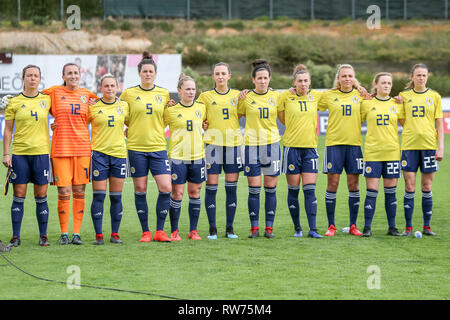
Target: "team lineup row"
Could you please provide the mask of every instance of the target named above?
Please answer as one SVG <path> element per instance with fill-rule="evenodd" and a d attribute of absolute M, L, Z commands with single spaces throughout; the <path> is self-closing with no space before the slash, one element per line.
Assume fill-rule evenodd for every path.
<path fill-rule="evenodd" d="M 92 180 L 93 198 L 90 210 L 96 234 L 94 244 L 104 244 L 102 227 L 104 204 L 109 183 L 111 226 L 111 243 L 122 243 L 118 234 L 123 211 L 122 191 L 126 175 L 132 176 L 135 193 L 135 206 L 142 230 L 141 242 L 181 240 L 178 224 L 186 182 L 189 199 L 189 239 L 201 240 L 197 230 L 201 206 L 200 194 L 202 185 L 206 180 L 204 204 L 210 228 L 208 239 L 217 239 L 216 203 L 219 175 L 225 173 L 226 238 L 236 239 L 233 227 L 237 204 L 237 184 L 241 170 L 248 179 L 248 211 L 251 227 L 249 238 L 258 237 L 261 186 L 265 193 L 265 237 L 274 238 L 273 227 L 277 205 L 276 187 L 280 173 L 285 173 L 288 185 L 287 205 L 294 225 L 294 237 L 304 236 L 299 218 L 299 193 L 301 184 L 309 228 L 308 237 L 321 238 L 316 226 L 317 204 L 315 189 L 318 173 L 317 132 L 317 112 L 328 110 L 329 115 L 323 163 L 327 179 L 325 199 L 328 227 L 325 236 L 334 236 L 336 196 L 341 174 L 345 168 L 349 193 L 349 233 L 356 236 L 371 236 L 371 228 L 381 176 L 383 180 L 389 236 L 411 236 L 417 171 L 420 166 L 422 185 L 423 234 L 434 235 L 430 227 L 432 212 L 432 182 L 444 153 L 441 97 L 437 92 L 426 87 L 428 68 L 420 63 L 413 67 L 409 86 L 395 98 L 391 98 L 392 75 L 385 72 L 376 74 L 370 95 L 358 82 L 353 67 L 347 64 L 339 66 L 332 90 L 320 91 L 310 88 L 311 79 L 308 70 L 301 64 L 293 71 L 293 87 L 281 93 L 270 89 L 271 69 L 265 59 L 253 62 L 252 80 L 255 88 L 241 92 L 228 87 L 231 72 L 228 63 L 217 63 L 213 69 L 214 89 L 201 93 L 196 100 L 195 79 L 181 74 L 178 85 L 179 103 L 171 102 L 168 90 L 154 85 L 158 67 L 149 53 L 145 52 L 138 68 L 141 84 L 125 90 L 117 99 L 118 82 L 110 73 L 101 78 L 101 99 L 87 89 L 79 88 L 80 68 L 74 63 L 65 64 L 61 73 L 65 84 L 38 91 L 41 75 L 39 66 L 28 65 L 23 70 L 24 91 L 14 97 L 5 97 L 2 102 L 6 105 L 3 150 L 3 163 L 9 170 L 14 193 L 11 209 L 13 236 L 9 244 L 20 246 L 20 233 L 28 182 L 33 183 L 41 245 L 48 246 L 47 229 L 49 210 L 47 202 L 48 183 L 56 185 L 58 190 L 58 214 L 61 232 L 60 244 L 82 244 L 80 232 L 85 206 L 85 186 Z M 149 172 L 153 175 L 159 192 L 156 204 L 156 230 L 152 238 L 148 222 L 147 185 Z M 397 198 L 396 189 L 401 169 L 405 180 L 404 207 L 406 227 L 402 234 L 396 227 Z M 359 176 L 364 173 L 367 189 L 364 205 L 364 229 L 361 233 L 356 226 L 360 203 Z M 48 133 L 48 113 L 55 118 L 51 148 Z M 285 125 L 282 156 L 277 118 Z M 71 242 L 68 235 L 71 200 L 72 193 L 73 228 Z M 361 127 L 362 122 L 368 123 L 363 157 Z M 170 237 L 163 229 L 168 214 L 171 227 Z M 238 120 L 243 115 L 246 121 L 243 137 Z M 164 135 L 167 125 L 170 131 L 169 149 Z M 399 142 L 398 122 L 403 126 L 401 146 Z M 88 129 L 89 122 L 92 127 L 92 138 Z"/>

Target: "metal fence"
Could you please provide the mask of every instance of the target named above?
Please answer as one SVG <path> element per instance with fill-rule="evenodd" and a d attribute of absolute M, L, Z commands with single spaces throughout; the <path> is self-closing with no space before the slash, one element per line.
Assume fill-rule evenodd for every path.
<path fill-rule="evenodd" d="M 103 0 L 104 16 L 145 17 L 174 17 L 190 19 L 245 19 L 266 18 L 271 20 L 283 17 L 299 19 L 313 19 L 334 20 L 368 18 L 367 9 L 375 4 L 380 10 L 382 18 L 389 19 L 443 19 L 448 20 L 449 0 L 432 0 L 428 1 L 416 0 L 338 0 L 331 1 L 325 0 L 248 0 L 244 1 L 232 0 L 132 0 L 125 1 L 114 0 Z"/>
<path fill-rule="evenodd" d="M 71 5 L 79 5 L 83 18 L 99 17 L 104 19 L 109 16 L 118 17 L 172 18 L 199 19 L 251 19 L 260 18 L 268 20 L 286 18 L 309 20 L 314 19 L 328 20 L 357 19 L 367 19 L 369 6 L 378 6 L 382 18 L 394 20 L 423 19 L 433 19 L 448 20 L 449 8 L 449 0 L 332 0 L 249 0 L 243 1 L 231 0 L 95 0 L 0 0 L 0 19 L 7 20 L 30 20 L 37 17 L 46 17 L 53 20 L 64 19 L 67 7 Z"/>

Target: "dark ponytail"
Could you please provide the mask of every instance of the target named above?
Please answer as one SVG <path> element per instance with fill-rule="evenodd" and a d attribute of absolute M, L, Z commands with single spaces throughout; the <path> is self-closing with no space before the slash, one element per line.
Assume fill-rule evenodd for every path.
<path fill-rule="evenodd" d="M 142 59 L 141 61 L 138 65 L 138 72 L 140 73 L 142 69 L 142 66 L 145 65 L 149 64 L 154 66 L 155 72 L 157 72 L 157 67 L 155 62 L 152 57 L 152 54 L 147 51 L 144 51 L 142 55 Z"/>
<path fill-rule="evenodd" d="M 255 78 L 257 72 L 263 70 L 267 70 L 269 74 L 270 77 L 271 75 L 271 70 L 270 66 L 265 59 L 257 59 L 252 62 L 253 69 L 252 73 L 252 77 Z"/>

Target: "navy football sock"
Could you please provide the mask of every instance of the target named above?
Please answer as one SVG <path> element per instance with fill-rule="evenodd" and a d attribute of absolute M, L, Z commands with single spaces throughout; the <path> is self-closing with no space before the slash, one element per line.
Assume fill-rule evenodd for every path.
<path fill-rule="evenodd" d="M 198 221 L 199 219 L 201 206 L 201 202 L 200 198 L 189 198 L 189 209 L 190 227 L 190 231 L 197 230 Z"/>
<path fill-rule="evenodd" d="M 295 229 L 301 228 L 300 221 L 300 210 L 298 197 L 299 195 L 299 186 L 294 186 L 288 185 L 288 192 L 287 199 L 288 207 L 294 226 Z"/>
<path fill-rule="evenodd" d="M 432 191 L 422 191 L 422 206 L 424 226 L 430 226 L 431 219 L 432 215 L 432 210 L 433 202 L 432 195 Z"/>
<path fill-rule="evenodd" d="M 336 226 L 335 223 L 335 218 L 336 198 L 336 192 L 332 192 L 327 190 L 325 194 L 326 210 L 328 221 L 328 226 L 332 225 Z"/>
<path fill-rule="evenodd" d="M 110 204 L 111 227 L 111 232 L 114 233 L 118 233 L 121 221 L 123 215 L 122 196 L 122 192 L 109 192 Z"/>
<path fill-rule="evenodd" d="M 406 223 L 406 227 L 412 227 L 412 220 L 414 209 L 414 200 L 415 192 L 409 192 L 405 191 L 404 198 L 404 214 Z"/>
<path fill-rule="evenodd" d="M 177 230 L 178 228 L 178 224 L 181 210 L 181 206 L 182 200 L 175 200 L 171 198 L 170 199 L 170 208 L 169 212 L 171 227 L 171 232 L 173 232 Z"/>
<path fill-rule="evenodd" d="M 307 216 L 310 230 L 315 230 L 316 228 L 317 205 L 317 200 L 315 194 L 315 189 L 316 185 L 314 184 L 308 184 L 303 186 L 304 199 L 305 209 Z"/>
<path fill-rule="evenodd" d="M 170 209 L 170 199 L 171 193 L 169 192 L 159 192 L 159 193 L 156 205 L 156 218 L 157 216 L 156 230 L 160 230 L 162 231 L 164 229 L 165 221 Z"/>
<path fill-rule="evenodd" d="M 370 229 L 374 215 L 376 207 L 376 201 L 378 193 L 378 191 L 376 190 L 371 189 L 367 189 L 366 193 L 366 197 L 364 205 L 364 213 L 365 223 L 364 227 Z"/>
<path fill-rule="evenodd" d="M 142 231 L 143 232 L 149 231 L 148 220 L 148 207 L 146 199 L 146 192 L 135 192 L 135 204 L 139 220 L 141 225 Z"/>
<path fill-rule="evenodd" d="M 395 223 L 396 217 L 397 204 L 396 191 L 396 187 L 386 187 L 384 188 L 385 198 L 385 208 L 387 216 L 388 224 L 389 227 L 395 227 L 396 225 L 396 221 Z"/>
<path fill-rule="evenodd" d="M 17 237 L 20 238 L 20 233 L 24 212 L 24 205 L 25 197 L 19 197 L 13 196 L 13 201 L 11 207 L 11 216 L 13 233 L 13 237 Z"/>
<path fill-rule="evenodd" d="M 218 186 L 217 184 L 207 184 L 205 190 L 205 207 L 209 224 L 210 227 L 212 227 L 216 228 L 216 198 Z"/>
<path fill-rule="evenodd" d="M 277 187 L 264 187 L 265 193 L 265 215 L 266 227 L 274 228 L 273 227 L 275 217 L 277 204 L 276 191 Z"/>
<path fill-rule="evenodd" d="M 261 187 L 253 187 L 249 186 L 248 206 L 250 222 L 251 222 L 251 227 L 258 227 L 259 223 L 259 219 L 260 199 L 260 195 Z"/>
<path fill-rule="evenodd" d="M 96 234 L 101 234 L 102 232 L 103 213 L 104 209 L 104 200 L 106 195 L 106 191 L 104 190 L 93 190 L 93 198 L 91 206 L 91 215 L 94 227 Z"/>
<path fill-rule="evenodd" d="M 42 197 L 35 197 L 36 207 L 36 215 L 38 223 L 40 236 L 42 237 L 42 236 L 47 234 L 47 229 L 49 214 L 49 209 L 46 196 Z"/>
<path fill-rule="evenodd" d="M 228 228 L 233 226 L 233 224 L 237 207 L 237 182 L 229 182 L 225 181 L 226 201 L 226 227 Z"/>
<path fill-rule="evenodd" d="M 356 224 L 359 210 L 360 198 L 360 194 L 359 190 L 355 191 L 350 191 L 349 193 L 349 197 L 348 201 L 350 216 L 350 226 L 354 224 L 355 226 Z"/>

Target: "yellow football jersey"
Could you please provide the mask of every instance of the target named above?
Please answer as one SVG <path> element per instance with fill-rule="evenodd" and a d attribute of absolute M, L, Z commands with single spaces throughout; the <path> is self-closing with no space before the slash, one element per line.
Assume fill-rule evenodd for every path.
<path fill-rule="evenodd" d="M 318 104 L 324 92 L 313 90 L 309 91 L 307 95 L 301 96 L 291 93 L 287 90 L 280 94 L 280 111 L 285 111 L 285 122 L 286 130 L 283 136 L 283 145 L 288 147 L 303 148 L 316 148 L 318 143 L 317 128 L 317 120 L 318 118 L 317 109 Z"/>
<path fill-rule="evenodd" d="M 243 141 L 240 128 L 238 114 L 238 97 L 240 92 L 237 90 L 229 89 L 227 93 L 222 94 L 213 89 L 208 91 L 201 93 L 197 100 L 204 103 L 206 107 L 206 115 L 209 125 L 204 135 L 204 142 L 208 144 L 231 147 L 241 145 Z"/>
<path fill-rule="evenodd" d="M 156 85 L 151 89 L 145 90 L 139 86 L 132 87 L 127 89 L 121 94 L 120 99 L 127 102 L 129 106 L 129 120 L 127 140 L 127 149 L 142 152 L 154 152 L 166 150 L 167 145 L 165 137 L 165 128 L 163 116 L 167 103 L 170 99 L 169 91 Z"/>
<path fill-rule="evenodd" d="M 15 130 L 13 135 L 12 150 L 12 154 L 19 155 L 36 155 L 49 154 L 50 150 L 48 119 L 49 112 L 51 105 L 51 97 L 45 94 L 40 92 L 34 97 L 30 97 L 26 96 L 22 93 L 10 99 L 5 111 L 5 120 L 14 120 L 14 124 Z"/>
<path fill-rule="evenodd" d="M 89 108 L 89 114 L 88 119 L 92 127 L 92 131 L 91 146 L 93 150 L 118 158 L 126 158 L 127 156 L 126 146 L 124 132 L 124 126 L 128 121 L 129 111 L 129 107 L 127 103 L 118 99 L 113 103 L 107 103 L 100 99 L 97 103 Z"/>
<path fill-rule="evenodd" d="M 364 161 L 396 161 L 400 160 L 400 150 L 398 128 L 398 116 L 403 110 L 403 104 L 396 104 L 392 98 L 381 100 L 377 98 L 374 98 L 370 100 L 364 100 L 361 106 L 361 122 L 367 121 L 367 131 L 364 146 Z"/>
<path fill-rule="evenodd" d="M 246 121 L 244 135 L 244 144 L 249 146 L 266 145 L 275 143 L 281 140 L 277 124 L 277 118 L 280 106 L 279 99 L 279 94 L 277 91 L 269 90 L 263 94 L 259 94 L 252 90 L 246 96 L 245 100 L 239 100 L 238 107 L 238 114 L 242 114 L 246 116 Z"/>
<path fill-rule="evenodd" d="M 165 109 L 164 116 L 165 123 L 169 125 L 170 133 L 168 156 L 172 159 L 185 160 L 198 160 L 204 158 L 204 146 L 202 133 L 203 129 L 202 128 L 203 122 L 206 118 L 206 108 L 204 104 L 195 100 L 191 106 L 186 106 L 180 103 Z"/>
<path fill-rule="evenodd" d="M 343 92 L 339 90 L 327 90 L 323 95 L 318 105 L 319 111 L 324 111 L 328 109 L 329 114 L 327 131 L 326 132 L 326 146 L 341 145 L 352 145 L 361 146 L 362 141 L 361 134 L 360 106 L 363 100 L 362 96 L 360 94 L 356 89 L 353 89 L 349 92 Z"/>
<path fill-rule="evenodd" d="M 437 149 L 437 133 L 435 129 L 435 119 L 443 118 L 443 114 L 441 100 L 441 96 L 435 91 L 431 89 L 427 89 L 425 92 L 419 93 L 415 92 L 412 88 L 399 93 L 404 100 L 403 102 L 404 108 L 402 114 L 400 114 L 400 119 L 404 119 L 405 121 L 403 128 L 401 147 L 402 150 L 433 150 Z"/>

